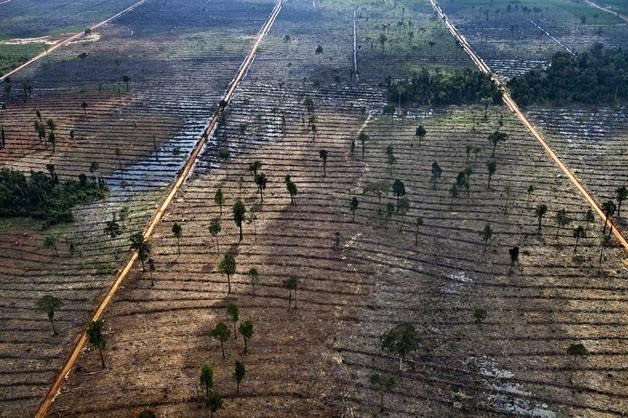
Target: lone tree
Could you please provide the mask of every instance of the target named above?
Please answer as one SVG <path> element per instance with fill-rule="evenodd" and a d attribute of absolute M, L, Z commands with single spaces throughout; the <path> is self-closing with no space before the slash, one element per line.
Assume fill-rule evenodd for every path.
<path fill-rule="evenodd" d="M 213 370 L 210 364 L 208 362 L 202 366 L 201 370 L 200 381 L 201 385 L 205 388 L 205 397 L 208 398 L 213 387 Z"/>
<path fill-rule="evenodd" d="M 233 323 L 234 331 L 234 340 L 237 339 L 237 323 L 239 319 L 239 310 L 238 306 L 232 303 L 227 306 L 227 313 L 229 317 Z"/>
<path fill-rule="evenodd" d="M 219 204 L 220 212 L 221 217 L 222 215 L 222 207 L 225 202 L 225 199 L 222 188 L 218 188 L 218 189 L 215 194 L 214 201 L 218 206 Z"/>
<path fill-rule="evenodd" d="M 351 200 L 350 204 L 350 208 L 352 213 L 352 222 L 355 222 L 355 213 L 359 205 L 359 201 L 358 201 L 357 197 L 353 197 Z"/>
<path fill-rule="evenodd" d="M 293 181 L 292 183 L 290 176 L 286 176 L 286 187 L 291 199 L 291 204 L 294 205 L 296 204 L 295 199 L 296 195 L 298 194 L 298 190 L 296 185 Z"/>
<path fill-rule="evenodd" d="M 255 179 L 259 170 L 261 169 L 262 165 L 263 164 L 259 161 L 257 160 L 255 161 L 249 165 L 249 171 L 253 173 L 253 177 L 255 181 Z"/>
<path fill-rule="evenodd" d="M 138 256 L 141 262 L 142 267 L 142 271 L 146 272 L 145 271 L 145 262 L 148 258 L 150 253 L 151 247 L 149 243 L 145 241 L 144 235 L 140 231 L 130 236 L 131 244 L 129 248 L 138 252 Z"/>
<path fill-rule="evenodd" d="M 555 219 L 557 226 L 556 234 L 555 238 L 558 239 L 558 236 L 561 228 L 568 225 L 571 221 L 571 220 L 568 216 L 565 209 L 559 209 L 561 210 L 557 211 Z"/>
<path fill-rule="evenodd" d="M 385 150 L 385 151 L 387 158 L 387 162 L 389 166 L 389 173 L 392 177 L 393 164 L 394 165 L 397 160 L 394 154 L 393 146 L 392 145 L 388 145 Z"/>
<path fill-rule="evenodd" d="M 602 208 L 605 215 L 605 222 L 603 230 L 603 234 L 605 234 L 608 223 L 609 217 L 612 217 L 615 212 L 616 208 L 615 203 L 611 200 L 608 201 L 604 203 L 603 202 Z M 609 236 L 611 231 L 612 233 L 612 225 L 609 232 Z"/>
<path fill-rule="evenodd" d="M 519 254 L 519 247 L 516 246 L 509 249 L 509 253 L 511 261 L 511 267 L 515 265 L 514 264 L 518 262 Z"/>
<path fill-rule="evenodd" d="M 48 134 L 48 143 L 52 144 L 52 153 L 54 154 L 56 150 L 56 141 L 57 143 L 55 132 L 51 130 Z"/>
<path fill-rule="evenodd" d="M 208 229 L 211 236 L 215 239 L 217 252 L 219 252 L 219 241 L 217 237 L 221 230 L 220 220 L 217 218 L 211 220 Z"/>
<path fill-rule="evenodd" d="M 380 394 L 380 411 L 382 412 L 385 410 L 384 405 L 384 392 L 389 391 L 396 383 L 393 377 L 383 377 L 378 374 L 374 374 L 370 376 L 369 380 L 372 385 L 376 387 Z"/>
<path fill-rule="evenodd" d="M 259 282 L 259 273 L 257 269 L 255 268 L 250 268 L 248 272 L 247 273 L 251 281 L 251 284 L 252 294 L 255 295 L 255 287 Z"/>
<path fill-rule="evenodd" d="M 233 207 L 233 212 L 234 222 L 239 228 L 239 240 L 241 241 L 243 237 L 242 229 L 242 225 L 245 219 L 246 208 L 242 201 L 239 198 L 235 203 Z"/>
<path fill-rule="evenodd" d="M 413 325 L 406 323 L 395 326 L 381 336 L 381 346 L 383 351 L 389 353 L 399 355 L 399 370 L 403 370 L 403 360 L 406 355 L 418 349 L 418 335 Z"/>
<path fill-rule="evenodd" d="M 578 253 L 577 252 L 577 250 L 579 239 L 584 238 L 586 235 L 584 227 L 580 226 L 574 227 L 573 234 L 574 239 L 575 237 L 574 254 Z"/>
<path fill-rule="evenodd" d="M 367 140 L 368 142 L 368 135 L 363 132 L 360 132 L 359 136 L 358 134 L 358 139 L 361 143 L 362 149 L 362 158 L 364 161 L 365 155 L 365 144 Z"/>
<path fill-rule="evenodd" d="M 260 195 L 261 202 L 263 203 L 263 191 L 266 187 L 267 183 L 267 178 L 264 173 L 261 173 L 255 176 L 255 182 L 258 188 Z"/>
<path fill-rule="evenodd" d="M 244 364 L 239 361 L 236 361 L 234 370 L 233 377 L 236 382 L 236 392 L 239 393 L 239 391 L 240 385 L 245 376 L 246 372 L 246 370 Z"/>
<path fill-rule="evenodd" d="M 298 278 L 294 276 L 291 276 L 291 277 L 283 281 L 283 287 L 289 291 L 289 299 L 288 312 L 292 306 L 292 295 L 294 291 L 294 305 L 293 309 L 297 309 L 297 294 L 298 282 Z"/>
<path fill-rule="evenodd" d="M 231 294 L 231 289 L 230 276 L 236 273 L 236 264 L 235 257 L 231 253 L 227 253 L 218 263 L 218 270 L 222 273 L 226 275 L 228 280 L 228 294 Z"/>
<path fill-rule="evenodd" d="M 481 237 L 484 244 L 483 253 L 483 255 L 486 251 L 487 246 L 489 241 L 492 237 L 493 233 L 491 228 L 489 224 L 487 224 L 484 228 L 479 234 Z"/>
<path fill-rule="evenodd" d="M 437 181 L 439 180 L 442 174 L 442 169 L 436 161 L 432 163 L 432 170 L 431 168 L 432 175 L 431 179 L 433 184 L 433 190 L 436 190 Z"/>
<path fill-rule="evenodd" d="M 251 322 L 252 321 L 247 320 L 242 322 L 241 322 L 239 327 L 239 331 L 242 336 L 244 340 L 244 355 L 248 354 L 248 341 L 253 335 L 253 326 Z"/>
<path fill-rule="evenodd" d="M 83 110 L 85 117 L 86 115 L 86 110 L 88 106 L 88 103 L 84 101 L 81 104 L 81 106 Z"/>
<path fill-rule="evenodd" d="M 126 90 L 128 93 L 129 89 L 130 77 L 126 75 L 125 74 L 122 78 L 122 80 L 125 84 L 126 86 Z"/>
<path fill-rule="evenodd" d="M 44 238 L 43 246 L 48 249 L 53 247 L 56 256 L 58 256 L 57 241 L 57 237 L 51 234 L 47 234 Z"/>
<path fill-rule="evenodd" d="M 212 392 L 209 397 L 205 399 L 205 403 L 206 407 L 210 410 L 210 418 L 213 418 L 213 414 L 219 410 L 223 406 L 223 402 L 222 397 L 218 394 L 214 392 Z"/>
<path fill-rule="evenodd" d="M 36 305 L 36 309 L 46 313 L 50 322 L 53 331 L 53 335 L 58 335 L 54 325 L 54 317 L 55 311 L 63 305 L 63 302 L 59 299 L 51 295 L 47 295 L 42 297 L 37 301 Z"/>
<path fill-rule="evenodd" d="M 104 358 L 103 349 L 105 348 L 106 342 L 104 335 L 102 334 L 102 330 L 104 326 L 104 322 L 101 320 L 97 320 L 91 322 L 88 328 L 87 335 L 88 333 L 89 342 L 96 348 L 98 348 L 100 355 L 102 368 L 104 369 L 106 367 Z"/>
<path fill-rule="evenodd" d="M 628 188 L 625 186 L 621 186 L 616 189 L 616 199 L 618 203 L 617 206 L 617 216 L 621 216 L 621 206 L 623 201 L 627 198 L 628 198 Z"/>
<path fill-rule="evenodd" d="M 399 203 L 400 197 L 405 195 L 406 193 L 404 183 L 399 179 L 395 179 L 392 186 L 392 190 L 393 192 L 396 196 L 397 206 L 397 211 L 399 208 Z"/>
<path fill-rule="evenodd" d="M 216 340 L 220 342 L 221 350 L 222 354 L 222 358 L 225 359 L 224 343 L 229 339 L 230 335 L 230 330 L 224 322 L 219 322 L 215 327 L 215 328 L 210 331 L 210 336 Z"/>
<path fill-rule="evenodd" d="M 180 239 L 182 235 L 182 227 L 178 223 L 174 223 L 172 226 L 172 232 L 174 236 L 177 240 L 177 245 L 178 255 L 180 255 Z"/>
<path fill-rule="evenodd" d="M 487 162 L 488 178 L 488 188 L 490 191 L 491 187 L 491 180 L 493 175 L 495 174 L 497 166 L 495 160 L 491 160 Z"/>
<path fill-rule="evenodd" d="M 427 133 L 425 128 L 421 125 L 420 125 L 416 128 L 415 132 L 415 136 L 419 138 L 419 146 L 421 145 L 421 141 L 425 138 L 426 134 Z"/>
<path fill-rule="evenodd" d="M 328 155 L 328 151 L 324 149 L 323 149 L 319 151 L 319 155 L 323 162 L 324 176 L 325 178 L 326 176 L 326 166 Z"/>
<path fill-rule="evenodd" d="M 507 140 L 508 136 L 507 134 L 499 131 L 494 131 L 496 132 L 491 133 L 488 137 L 489 142 L 492 144 L 492 158 L 494 158 L 497 145 L 501 142 L 505 142 Z"/>
<path fill-rule="evenodd" d="M 542 220 L 543 216 L 547 213 L 548 207 L 547 209 L 547 205 L 543 204 L 539 204 L 535 209 L 535 214 L 538 219 L 538 230 L 541 231 L 542 225 Z"/>

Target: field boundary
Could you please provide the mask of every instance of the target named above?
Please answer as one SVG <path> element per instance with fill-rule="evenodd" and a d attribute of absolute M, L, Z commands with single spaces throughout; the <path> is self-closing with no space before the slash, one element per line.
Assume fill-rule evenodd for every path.
<path fill-rule="evenodd" d="M 67 44 L 85 35 L 85 31 L 82 31 L 59 41 L 47 49 L 16 68 L 0 76 L 0 82 L 11 76 L 26 67 L 51 53 L 62 46 Z M 135 9 L 146 2 L 148 0 L 141 0 L 112 16 L 90 27 L 90 30 L 95 30 L 104 25 Z"/>
<path fill-rule="evenodd" d="M 184 165 L 177 175 L 177 178 L 166 197 L 155 213 L 152 219 L 148 224 L 144 234 L 146 240 L 150 239 L 173 199 L 191 172 L 198 157 L 216 127 L 220 117 L 229 103 L 238 84 L 246 75 L 255 57 L 257 51 L 262 41 L 271 28 L 283 5 L 283 0 L 278 0 L 256 37 L 253 45 L 240 66 L 236 74 L 228 86 L 219 107 L 215 112 L 211 120 L 192 151 L 189 155 Z M 37 418 L 45 417 L 64 383 L 68 378 L 70 373 L 87 342 L 87 336 L 85 328 L 80 334 L 70 355 L 41 403 L 35 416 Z M 127 277 L 138 259 L 138 251 L 133 251 L 122 269 L 96 309 L 89 322 L 100 320 L 119 287 Z"/>
<path fill-rule="evenodd" d="M 542 146 L 561 171 L 569 178 L 572 183 L 593 209 L 603 221 L 606 219 L 604 212 L 595 197 L 590 193 L 587 190 L 565 163 L 564 164 L 557 154 L 545 139 L 541 132 L 537 130 L 517 104 L 512 98 L 505 85 L 498 76 L 493 73 L 485 62 L 479 57 L 466 40 L 449 20 L 446 15 L 438 4 L 436 0 L 429 0 L 432 7 L 438 16 L 444 23 L 448 30 L 458 43 L 469 56 L 474 63 L 481 71 L 489 76 L 495 85 L 499 88 L 501 95 L 503 101 L 508 107 L 526 127 Z M 609 217 L 608 222 L 610 229 L 624 249 L 625 253 L 628 253 L 628 242 L 621 231 L 613 221 Z"/>

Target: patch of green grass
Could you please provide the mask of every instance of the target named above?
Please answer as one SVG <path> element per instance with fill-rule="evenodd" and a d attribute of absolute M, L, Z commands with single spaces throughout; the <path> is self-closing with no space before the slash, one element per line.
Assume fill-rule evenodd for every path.
<path fill-rule="evenodd" d="M 16 45 L 10 45 L 0 44 L 0 74 L 4 74 L 17 67 L 44 50 L 44 43 L 30 43 L 32 44 Z"/>
<path fill-rule="evenodd" d="M 23 217 L 13 217 L 11 218 L 0 218 L 0 231 L 4 231 L 16 229 L 19 230 L 38 230 L 42 228 L 43 222 L 35 219 Z"/>

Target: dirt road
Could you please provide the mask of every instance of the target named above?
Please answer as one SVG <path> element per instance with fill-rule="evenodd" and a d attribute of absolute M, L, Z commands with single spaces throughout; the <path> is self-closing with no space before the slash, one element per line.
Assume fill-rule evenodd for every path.
<path fill-rule="evenodd" d="M 60 40 L 43 52 L 37 55 L 18 67 L 1 76 L 0 77 L 0 81 L 2 81 L 42 58 L 60 47 L 78 39 L 86 35 L 85 32 L 81 32 L 64 39 Z M 146 2 L 146 0 L 141 0 L 136 3 L 116 14 L 103 21 L 100 22 L 90 27 L 92 31 L 97 29 L 102 26 L 131 11 Z"/>
<path fill-rule="evenodd" d="M 158 209 L 144 232 L 144 236 L 146 240 L 150 239 L 172 201 L 192 170 L 197 159 L 215 128 L 224 108 L 220 108 L 214 115 L 186 161 L 170 191 Z M 246 75 L 254 59 L 259 46 L 272 26 L 282 7 L 282 0 L 278 0 L 271 13 L 256 36 L 254 44 L 242 63 L 233 79 L 229 85 L 223 98 L 224 106 L 228 105 L 238 84 Z M 87 336 L 84 330 L 78 338 L 76 344 L 57 377 L 44 398 L 37 412 L 35 417 L 45 417 L 60 389 L 70 373 L 87 341 Z M 102 317 L 117 290 L 130 273 L 138 258 L 137 252 L 133 252 L 98 306 L 89 322 L 98 320 Z"/>
<path fill-rule="evenodd" d="M 600 205 L 593 195 L 589 193 L 585 187 L 577 178 L 568 167 L 558 156 L 542 135 L 533 125 L 508 92 L 505 85 L 490 69 L 471 47 L 464 37 L 460 35 L 454 25 L 450 23 L 447 17 L 435 0 L 429 0 L 432 6 L 438 16 L 444 23 L 448 30 L 480 70 L 489 76 L 500 90 L 503 101 L 508 107 L 527 128 L 532 135 L 537 139 L 550 157 L 565 175 L 574 185 L 598 215 L 603 222 L 606 217 Z M 609 219 L 610 227 L 613 233 L 626 252 L 628 252 L 628 242 L 616 225 Z"/>

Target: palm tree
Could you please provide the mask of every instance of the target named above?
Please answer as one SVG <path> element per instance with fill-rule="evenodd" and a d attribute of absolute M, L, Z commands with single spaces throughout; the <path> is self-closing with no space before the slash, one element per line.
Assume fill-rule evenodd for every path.
<path fill-rule="evenodd" d="M 495 174 L 496 170 L 496 164 L 495 160 L 489 160 L 491 161 L 487 162 L 488 176 L 488 187 L 489 191 L 491 188 L 490 183 L 491 185 L 491 179 L 494 174 Z"/>
<path fill-rule="evenodd" d="M 406 194 L 405 187 L 403 183 L 400 179 L 395 179 L 392 186 L 392 190 L 395 195 L 396 195 L 397 203 L 397 211 L 399 207 L 399 201 L 400 197 L 405 195 Z"/>
<path fill-rule="evenodd" d="M 574 253 L 575 255 L 577 251 L 578 243 L 579 239 L 585 237 L 585 231 L 584 227 L 580 226 L 577 226 L 573 231 L 573 237 L 576 239 L 574 249 Z"/>
<path fill-rule="evenodd" d="M 200 382 L 205 388 L 205 392 L 206 398 L 209 398 L 210 392 L 213 387 L 213 370 L 210 364 L 207 363 L 202 366 L 200 378 Z"/>
<path fill-rule="evenodd" d="M 233 207 L 233 212 L 234 222 L 239 228 L 239 236 L 240 242 L 243 238 L 242 227 L 243 221 L 245 220 L 245 216 L 246 210 L 245 206 L 239 198 L 235 203 Z"/>
<path fill-rule="evenodd" d="M 244 341 L 244 355 L 248 354 L 248 341 L 253 335 L 253 326 L 251 322 L 252 321 L 247 320 L 240 323 L 239 330 L 240 334 L 242 334 Z"/>
<path fill-rule="evenodd" d="M 616 199 L 618 203 L 617 206 L 617 217 L 621 216 L 621 206 L 623 201 L 627 198 L 628 198 L 628 188 L 625 186 L 621 186 L 616 189 Z"/>
<path fill-rule="evenodd" d="M 319 151 L 319 155 L 323 162 L 324 173 L 324 177 L 326 177 L 326 164 L 328 155 L 328 151 L 324 149 L 323 149 Z"/>
<path fill-rule="evenodd" d="M 360 132 L 358 139 L 361 143 L 362 147 L 362 158 L 364 161 L 365 155 L 365 144 L 368 139 L 368 135 L 363 132 Z"/>
<path fill-rule="evenodd" d="M 355 222 L 355 212 L 357 209 L 359 205 L 359 201 L 358 201 L 357 197 L 353 197 L 351 200 L 350 204 L 350 208 L 352 213 L 352 222 Z"/>
<path fill-rule="evenodd" d="M 219 322 L 215 327 L 215 328 L 210 331 L 210 336 L 220 342 L 221 350 L 223 359 L 225 359 L 224 343 L 229 339 L 230 335 L 230 331 L 228 327 L 223 322 Z"/>
<path fill-rule="evenodd" d="M 291 276 L 290 278 L 283 281 L 283 287 L 287 289 L 289 292 L 289 300 L 288 311 L 289 311 L 292 305 L 292 294 L 294 291 L 294 308 L 292 309 L 297 309 L 297 293 L 296 295 L 298 284 L 298 278 L 294 276 Z"/>
<path fill-rule="evenodd" d="M 106 222 L 106 226 L 104 229 L 105 234 L 109 235 L 111 238 L 115 238 L 120 235 L 121 235 L 122 231 L 121 228 L 116 219 L 116 213 L 114 212 L 112 216 L 112 220 Z"/>
<path fill-rule="evenodd" d="M 486 224 L 486 225 L 479 235 L 481 236 L 483 243 L 484 241 L 484 246 L 483 253 L 485 253 L 487 248 L 488 242 L 491 238 L 493 234 L 492 230 L 489 224 Z"/>
<path fill-rule="evenodd" d="M 558 239 L 558 237 L 561 227 L 568 225 L 571 221 L 566 212 L 565 209 L 560 209 L 556 214 L 556 218 L 555 218 L 557 225 L 556 237 L 554 238 Z"/>
<path fill-rule="evenodd" d="M 540 204 L 535 208 L 535 212 L 537 219 L 538 217 L 538 230 L 541 231 L 542 225 L 542 220 L 543 216 L 547 213 L 548 207 L 544 204 Z"/>
<path fill-rule="evenodd" d="M 210 220 L 210 224 L 208 228 L 209 232 L 214 239 L 215 239 L 217 250 L 218 253 L 219 251 L 219 242 L 217 237 L 221 230 L 220 220 L 217 218 Z"/>
<path fill-rule="evenodd" d="M 603 233 L 605 233 L 608 223 L 609 217 L 613 216 L 613 215 L 615 211 L 616 207 L 613 201 L 609 200 L 602 205 L 604 214 L 605 214 L 605 222 L 604 226 Z M 611 227 L 611 232 L 612 230 L 612 225 Z"/>
<path fill-rule="evenodd" d="M 494 158 L 497 145 L 500 142 L 504 142 L 507 140 L 508 136 L 506 133 L 498 131 L 494 131 L 496 132 L 491 133 L 488 137 L 489 142 L 493 145 L 492 152 L 492 158 Z"/>
<path fill-rule="evenodd" d="M 238 306 L 232 303 L 227 306 L 227 313 L 231 320 L 232 320 L 234 328 L 234 340 L 237 339 L 237 323 L 239 319 L 239 310 Z"/>
<path fill-rule="evenodd" d="M 241 381 L 244 379 L 246 372 L 244 364 L 238 361 L 235 362 L 235 367 L 233 377 L 236 382 L 237 386 L 236 393 L 239 393 L 239 389 Z"/>
<path fill-rule="evenodd" d="M 222 216 L 222 206 L 225 202 L 224 194 L 223 193 L 222 188 L 218 188 L 218 189 L 215 194 L 214 201 L 218 206 L 219 204 L 220 212 L 220 216 Z"/>
<path fill-rule="evenodd" d="M 228 282 L 228 294 L 231 294 L 231 289 L 230 276 L 236 272 L 236 264 L 235 257 L 231 253 L 227 253 L 219 262 L 217 266 L 219 271 L 227 276 Z"/>
<path fill-rule="evenodd" d="M 63 305 L 63 302 L 59 299 L 53 296 L 49 295 L 45 295 L 38 300 L 36 304 L 37 311 L 38 310 L 46 313 L 50 322 L 53 331 L 53 335 L 58 335 L 54 325 L 54 315 L 55 311 Z"/>
<path fill-rule="evenodd" d="M 266 187 L 267 183 L 267 178 L 264 173 L 261 173 L 255 177 L 255 182 L 258 187 L 258 188 L 260 195 L 261 202 L 263 203 L 263 191 Z"/>
<path fill-rule="evenodd" d="M 145 261 L 147 260 L 150 253 L 151 247 L 149 243 L 145 241 L 144 235 L 140 232 L 138 232 L 130 236 L 131 244 L 129 248 L 138 252 L 138 256 L 141 262 L 142 266 L 142 271 L 146 272 L 145 267 Z"/>
<path fill-rule="evenodd" d="M 102 320 L 91 321 L 87 333 L 89 338 L 89 342 L 96 348 L 98 348 L 100 355 L 102 368 L 104 369 L 106 367 L 104 359 L 103 349 L 105 348 L 106 342 L 104 335 L 103 336 L 102 331 L 104 324 Z"/>

